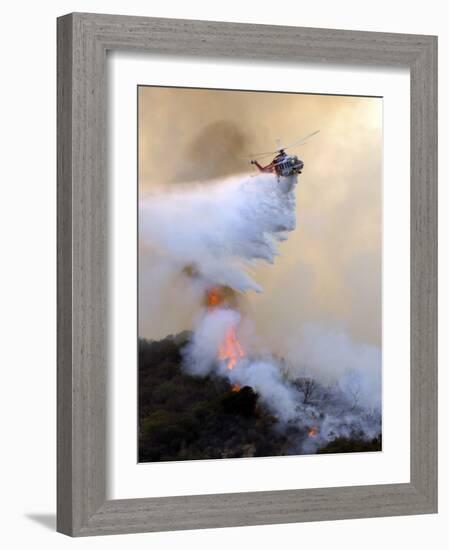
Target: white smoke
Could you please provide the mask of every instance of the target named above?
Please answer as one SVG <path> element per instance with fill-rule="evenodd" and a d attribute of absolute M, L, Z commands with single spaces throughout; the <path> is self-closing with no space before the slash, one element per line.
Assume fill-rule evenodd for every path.
<path fill-rule="evenodd" d="M 235 177 L 223 181 L 197 185 L 177 185 L 158 193 L 153 193 L 140 202 L 140 232 L 144 245 L 156 251 L 176 268 L 181 269 L 187 266 L 199 274 L 201 278 L 210 284 L 224 285 L 242 293 L 249 290 L 262 291 L 260 287 L 251 277 L 249 272 L 257 259 L 272 263 L 277 253 L 277 242 L 285 239 L 285 233 L 295 228 L 295 177 L 277 179 L 274 175 L 265 174 L 254 177 Z"/>
<path fill-rule="evenodd" d="M 218 366 L 217 359 L 220 346 L 230 328 L 238 325 L 241 319 L 240 315 L 236 310 L 216 308 L 211 311 L 207 311 L 199 321 L 195 331 L 186 350 L 186 366 L 191 373 L 197 375 L 205 375 L 210 373 Z"/>
<path fill-rule="evenodd" d="M 289 362 L 294 372 L 299 375 L 312 377 L 327 385 L 338 384 L 342 390 L 355 401 L 369 408 L 380 409 L 381 405 L 381 350 L 374 346 L 356 343 L 345 332 L 309 323 L 303 326 L 296 338 L 291 340 L 284 356 Z"/>
<path fill-rule="evenodd" d="M 283 422 L 291 420 L 295 415 L 296 401 L 293 388 L 283 376 L 275 361 L 270 357 L 263 358 L 245 357 L 239 360 L 233 369 L 229 369 L 225 362 L 217 360 L 219 349 L 231 327 L 237 327 L 238 338 L 244 349 L 247 348 L 247 340 L 245 334 L 251 327 L 250 321 L 242 319 L 240 314 L 236 310 L 221 308 L 216 308 L 204 312 L 190 341 L 184 351 L 185 368 L 192 374 L 204 376 L 213 372 L 229 380 L 231 384 L 237 384 L 242 387 L 250 385 L 260 396 L 265 405 Z"/>
<path fill-rule="evenodd" d="M 227 307 L 206 308 L 198 306 L 193 335 L 185 350 L 185 368 L 194 375 L 204 376 L 214 372 L 228 379 L 231 384 L 251 387 L 258 393 L 261 400 L 283 425 L 300 426 L 299 452 L 312 452 L 322 444 L 337 436 L 363 433 L 367 437 L 374 437 L 380 432 L 380 377 L 381 355 L 377 348 L 356 344 L 342 331 L 331 330 L 317 325 L 306 325 L 298 329 L 296 336 L 292 337 L 283 360 L 272 356 L 260 345 L 254 346 L 253 324 L 237 310 Z M 183 299 L 201 304 L 206 290 L 212 286 L 226 286 L 238 293 L 263 290 L 252 277 L 252 269 L 258 261 L 273 263 L 278 252 L 278 242 L 285 239 L 289 231 L 295 230 L 295 195 L 296 177 L 280 178 L 270 174 L 262 174 L 255 177 L 237 177 L 201 185 L 178 185 L 152 193 L 141 201 L 139 218 L 141 242 L 159 261 L 152 273 L 152 282 L 170 279 L 172 286 L 177 286 Z M 237 327 L 238 337 L 246 351 L 246 356 L 231 370 L 218 358 L 220 345 L 231 327 Z M 317 382 L 314 395 L 309 398 L 295 381 L 310 379 Z M 313 437 L 307 437 L 307 429 L 313 427 Z M 157 285 L 152 290 L 157 300 Z"/>
<path fill-rule="evenodd" d="M 226 378 L 232 385 L 237 384 L 241 387 L 250 386 L 259 394 L 261 400 L 284 426 L 289 425 L 315 429 L 314 437 L 301 439 L 301 452 L 312 452 L 325 443 L 337 437 L 349 437 L 355 434 L 359 437 L 373 438 L 380 433 L 380 356 L 375 348 L 356 345 L 344 334 L 327 333 L 312 326 L 306 328 L 302 341 L 297 342 L 296 355 L 306 358 L 305 364 L 300 362 L 289 372 L 289 365 L 282 360 L 267 354 L 251 352 L 251 321 L 243 318 L 236 310 L 222 308 L 206 309 L 198 321 L 196 329 L 190 341 L 184 349 L 184 361 L 186 369 L 192 374 L 203 376 L 214 373 Z M 237 327 L 237 337 L 248 354 L 231 369 L 219 357 L 219 349 L 231 327 Z M 331 351 L 327 346 L 337 343 L 334 356 L 327 355 Z M 312 385 L 307 396 L 303 381 Z M 335 372 L 331 371 L 334 364 Z"/>

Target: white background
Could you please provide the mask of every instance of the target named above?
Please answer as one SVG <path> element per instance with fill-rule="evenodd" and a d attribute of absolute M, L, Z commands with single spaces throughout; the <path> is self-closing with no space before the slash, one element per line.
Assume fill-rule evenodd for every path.
<path fill-rule="evenodd" d="M 449 43 L 444 4 L 434 0 L 407 3 L 378 0 L 374 3 L 342 0 L 338 1 L 303 2 L 284 0 L 281 5 L 228 0 L 224 2 L 167 0 L 161 3 L 131 0 L 112 2 L 90 0 L 71 2 L 60 0 L 56 2 L 15 2 L 2 9 L 0 111 L 2 192 L 0 206 L 2 265 L 0 307 L 2 322 L 2 393 L 0 401 L 2 425 L 1 488 L 2 546 L 9 548 L 24 547 L 63 548 L 73 545 L 79 548 L 120 548 L 125 544 L 138 548 L 230 548 L 271 548 L 275 545 L 321 548 L 369 548 L 390 547 L 398 543 L 409 549 L 446 547 L 449 510 L 447 463 L 449 446 L 444 436 L 449 404 L 444 397 L 448 390 L 448 344 L 444 334 L 447 328 L 447 311 L 441 307 L 440 322 L 441 345 L 440 350 L 440 513 L 436 516 L 393 518 L 156 534 L 148 534 L 71 540 L 54 532 L 55 490 L 55 130 L 55 16 L 72 11 L 80 11 L 296 25 L 413 33 L 440 34 L 440 149 L 442 159 L 449 146 L 447 126 L 448 68 Z M 440 254 L 440 303 L 447 307 L 447 291 L 443 284 L 448 278 L 447 242 L 444 237 L 448 230 L 447 197 L 448 167 L 443 161 L 440 168 L 441 191 L 440 196 Z"/>
<path fill-rule="evenodd" d="M 299 64 L 280 67 L 269 63 L 240 62 L 172 59 L 116 53 L 109 57 L 108 65 L 110 100 L 108 113 L 110 132 L 108 161 L 110 178 L 112 229 L 110 270 L 112 274 L 111 294 L 112 312 L 108 403 L 110 440 L 108 444 L 109 470 L 108 493 L 110 498 L 127 498 L 340 486 L 351 485 L 410 482 L 409 428 L 410 271 L 409 267 L 410 215 L 410 134 L 409 71 L 384 68 L 359 69 L 347 66 Z M 240 87 L 245 89 L 282 90 L 383 96 L 383 194 L 382 367 L 382 438 L 383 452 L 377 453 L 278 457 L 237 460 L 213 460 L 136 464 L 137 418 L 137 365 L 131 366 L 128 358 L 137 356 L 137 302 L 128 298 L 137 294 L 137 247 L 136 216 L 137 190 L 135 185 L 123 185 L 137 180 L 136 152 L 137 148 L 137 99 L 136 88 L 139 83 L 171 85 L 193 85 L 206 88 Z"/>

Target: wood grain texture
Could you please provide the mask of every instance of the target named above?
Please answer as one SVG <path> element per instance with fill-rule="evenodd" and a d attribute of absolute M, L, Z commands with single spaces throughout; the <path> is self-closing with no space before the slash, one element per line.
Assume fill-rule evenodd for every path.
<path fill-rule="evenodd" d="M 437 38 L 430 36 L 179 20 L 91 14 L 71 14 L 58 19 L 58 515 L 57 530 L 73 536 L 265 524 L 395 515 L 431 513 L 437 510 L 437 104 Z M 108 194 L 106 165 L 106 51 L 114 49 L 173 55 L 263 60 L 369 64 L 410 67 L 411 78 L 411 481 L 405 484 L 173 497 L 106 501 L 106 392 L 108 353 L 107 331 L 108 261 Z"/>
<path fill-rule="evenodd" d="M 72 103 L 71 95 L 73 86 L 71 49 L 72 41 L 72 29 L 71 20 L 69 17 L 58 20 L 57 69 L 58 73 L 57 84 L 58 107 L 57 120 L 58 147 L 57 156 L 57 251 L 58 255 L 57 268 L 57 306 L 58 310 L 57 351 L 58 368 L 57 373 L 57 498 L 58 505 L 57 526 L 58 531 L 69 533 L 71 531 L 73 494 L 72 489 L 72 385 L 71 379 L 72 367 L 72 335 L 71 331 L 72 303 L 72 273 L 72 259 L 71 255 L 72 241 L 71 222 L 72 218 L 71 207 L 72 203 L 71 184 L 72 151 L 71 147 Z"/>

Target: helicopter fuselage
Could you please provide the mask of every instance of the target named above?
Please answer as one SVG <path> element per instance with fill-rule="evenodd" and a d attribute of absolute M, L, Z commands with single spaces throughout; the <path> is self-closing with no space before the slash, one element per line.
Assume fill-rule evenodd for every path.
<path fill-rule="evenodd" d="M 288 155 L 282 150 L 272 161 L 271 163 L 265 166 L 260 165 L 257 160 L 252 160 L 251 163 L 255 165 L 259 170 L 260 172 L 267 173 L 273 173 L 280 177 L 280 176 L 287 177 L 296 174 L 300 174 L 304 166 L 304 162 L 294 155 Z"/>

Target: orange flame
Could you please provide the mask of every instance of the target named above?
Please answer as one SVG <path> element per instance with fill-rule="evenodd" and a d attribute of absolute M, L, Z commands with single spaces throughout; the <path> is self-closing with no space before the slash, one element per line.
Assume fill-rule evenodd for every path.
<path fill-rule="evenodd" d="M 236 307 L 238 299 L 237 293 L 231 288 L 227 286 L 223 285 L 216 285 L 207 289 L 204 302 L 204 305 L 210 309 L 218 307 L 224 307 L 226 308 L 231 307 Z"/>
<path fill-rule="evenodd" d="M 317 435 L 317 428 L 313 426 L 309 429 L 308 434 L 309 437 L 316 437 Z"/>
<path fill-rule="evenodd" d="M 238 384 L 234 384 L 233 386 L 232 384 L 231 391 L 234 392 L 239 392 L 241 390 L 241 386 Z"/>
<path fill-rule="evenodd" d="M 219 359 L 226 362 L 228 369 L 232 370 L 235 366 L 240 358 L 246 356 L 236 334 L 236 326 L 231 326 L 226 332 L 224 339 L 219 348 Z M 206 292 L 205 301 L 208 308 L 211 309 L 221 306 L 228 307 L 232 307 L 236 301 L 236 293 L 229 287 L 219 285 L 212 287 Z M 240 386 L 238 389 L 232 391 L 240 391 Z"/>
<path fill-rule="evenodd" d="M 213 308 L 218 306 L 222 304 L 224 301 L 224 294 L 221 288 L 219 287 L 212 287 L 208 292 L 206 296 L 206 300 L 208 308 Z"/>
<path fill-rule="evenodd" d="M 243 358 L 245 355 L 244 351 L 238 339 L 236 334 L 236 330 L 235 326 L 231 326 L 226 332 L 224 342 L 220 345 L 219 352 L 219 359 L 227 363 L 227 368 L 231 370 L 234 368 L 240 358 Z"/>

